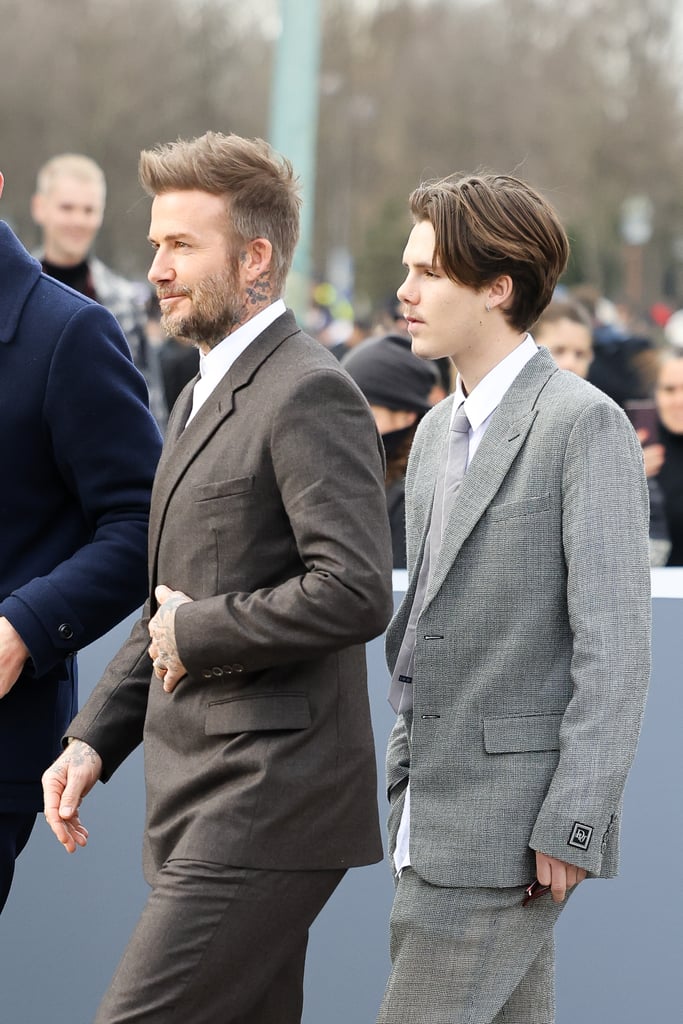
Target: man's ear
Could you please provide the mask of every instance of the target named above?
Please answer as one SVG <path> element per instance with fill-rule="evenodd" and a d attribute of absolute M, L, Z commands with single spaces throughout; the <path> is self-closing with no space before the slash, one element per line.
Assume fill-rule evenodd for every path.
<path fill-rule="evenodd" d="M 272 245 L 268 239 L 262 238 L 256 238 L 247 243 L 245 250 L 245 258 L 243 263 L 243 267 L 247 283 L 251 284 L 269 270 L 272 258 Z"/>
<path fill-rule="evenodd" d="M 4 177 L 0 171 L 0 197 L 2 194 L 4 183 Z"/>
<path fill-rule="evenodd" d="M 514 288 L 512 278 L 508 275 L 501 275 L 494 280 L 487 288 L 487 308 L 493 309 L 499 306 L 504 306 L 508 303 L 512 296 Z"/>

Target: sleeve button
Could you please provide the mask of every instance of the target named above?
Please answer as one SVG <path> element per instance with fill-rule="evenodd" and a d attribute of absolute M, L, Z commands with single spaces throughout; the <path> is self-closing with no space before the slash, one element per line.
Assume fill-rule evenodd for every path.
<path fill-rule="evenodd" d="M 66 623 L 62 623 L 58 628 L 58 632 L 61 638 L 65 640 L 69 640 L 73 638 L 74 634 L 73 628 L 70 624 Z"/>

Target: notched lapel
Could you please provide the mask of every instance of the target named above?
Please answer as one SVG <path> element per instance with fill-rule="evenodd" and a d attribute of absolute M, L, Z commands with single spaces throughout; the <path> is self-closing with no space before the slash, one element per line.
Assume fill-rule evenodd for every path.
<path fill-rule="evenodd" d="M 525 441 L 537 414 L 536 404 L 540 394 L 557 367 L 546 349 L 540 348 L 534 357 L 526 364 L 510 387 L 494 414 L 464 478 L 449 514 L 440 551 L 425 597 L 425 607 L 429 604 L 442 585 L 463 544 L 476 526 L 498 491 Z"/>
<path fill-rule="evenodd" d="M 165 450 L 169 451 L 183 433 L 192 406 L 194 386 L 201 377 L 197 373 L 184 387 L 177 398 L 169 419 L 165 434 Z"/>
<path fill-rule="evenodd" d="M 453 399 L 450 395 L 430 413 L 429 430 L 422 442 L 419 463 L 415 468 L 415 475 L 420 485 L 413 488 L 412 509 L 416 530 L 414 531 L 424 539 L 430 524 L 434 493 L 438 474 L 444 460 L 453 403 Z"/>
<path fill-rule="evenodd" d="M 286 339 L 299 330 L 293 314 L 289 310 L 279 317 L 254 340 L 235 362 L 190 423 L 185 426 L 192 404 L 192 389 L 189 385 L 178 401 L 183 403 L 174 416 L 171 430 L 165 441 L 164 452 L 158 468 L 154 486 L 149 532 L 149 549 L 151 559 L 155 566 L 159 539 L 169 501 L 175 489 L 190 465 L 201 456 L 202 449 L 233 411 L 235 393 L 241 388 L 247 386 L 259 368 Z"/>

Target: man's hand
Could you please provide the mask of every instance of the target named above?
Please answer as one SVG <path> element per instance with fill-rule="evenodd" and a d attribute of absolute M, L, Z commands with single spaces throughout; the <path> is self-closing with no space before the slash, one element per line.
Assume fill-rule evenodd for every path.
<path fill-rule="evenodd" d="M 0 698 L 7 695 L 19 677 L 26 661 L 30 656 L 30 652 L 19 635 L 6 617 L 0 617 Z"/>
<path fill-rule="evenodd" d="M 558 903 L 564 901 L 567 891 L 586 878 L 586 870 L 569 863 L 557 859 L 536 850 L 536 876 L 541 885 L 550 885 L 553 900 Z"/>
<path fill-rule="evenodd" d="M 59 842 L 72 854 L 78 846 L 85 847 L 89 832 L 80 822 L 78 811 L 81 801 L 100 777 L 102 769 L 102 760 L 95 750 L 82 740 L 74 740 L 42 776 L 45 816 L 48 823 Z"/>
<path fill-rule="evenodd" d="M 181 592 L 171 590 L 168 586 L 160 585 L 155 588 L 155 596 L 159 604 L 159 609 L 149 622 L 149 631 L 151 639 L 149 654 L 152 659 L 155 675 L 163 681 L 163 690 L 171 693 L 179 681 L 188 673 L 180 659 L 177 648 L 174 623 L 176 610 L 179 605 L 190 602 L 191 598 Z"/>

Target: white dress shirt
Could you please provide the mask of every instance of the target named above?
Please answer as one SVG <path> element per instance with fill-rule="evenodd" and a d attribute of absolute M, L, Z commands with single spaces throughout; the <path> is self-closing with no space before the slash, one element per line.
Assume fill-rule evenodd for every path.
<path fill-rule="evenodd" d="M 193 418 L 237 359 L 257 337 L 281 315 L 287 310 L 283 299 L 278 299 L 239 327 L 207 353 L 200 353 L 199 369 L 200 379 L 194 386 L 192 408 L 186 426 Z"/>
<path fill-rule="evenodd" d="M 507 391 L 524 366 L 536 353 L 538 349 L 531 335 L 527 334 L 524 340 L 486 375 L 466 398 L 460 376 L 458 375 L 455 388 L 451 422 L 463 402 L 470 425 L 467 464 L 468 467 L 485 433 L 493 414 Z M 403 868 L 410 865 L 409 835 L 410 827 L 410 785 L 408 784 L 393 857 L 396 872 L 399 876 Z"/>

